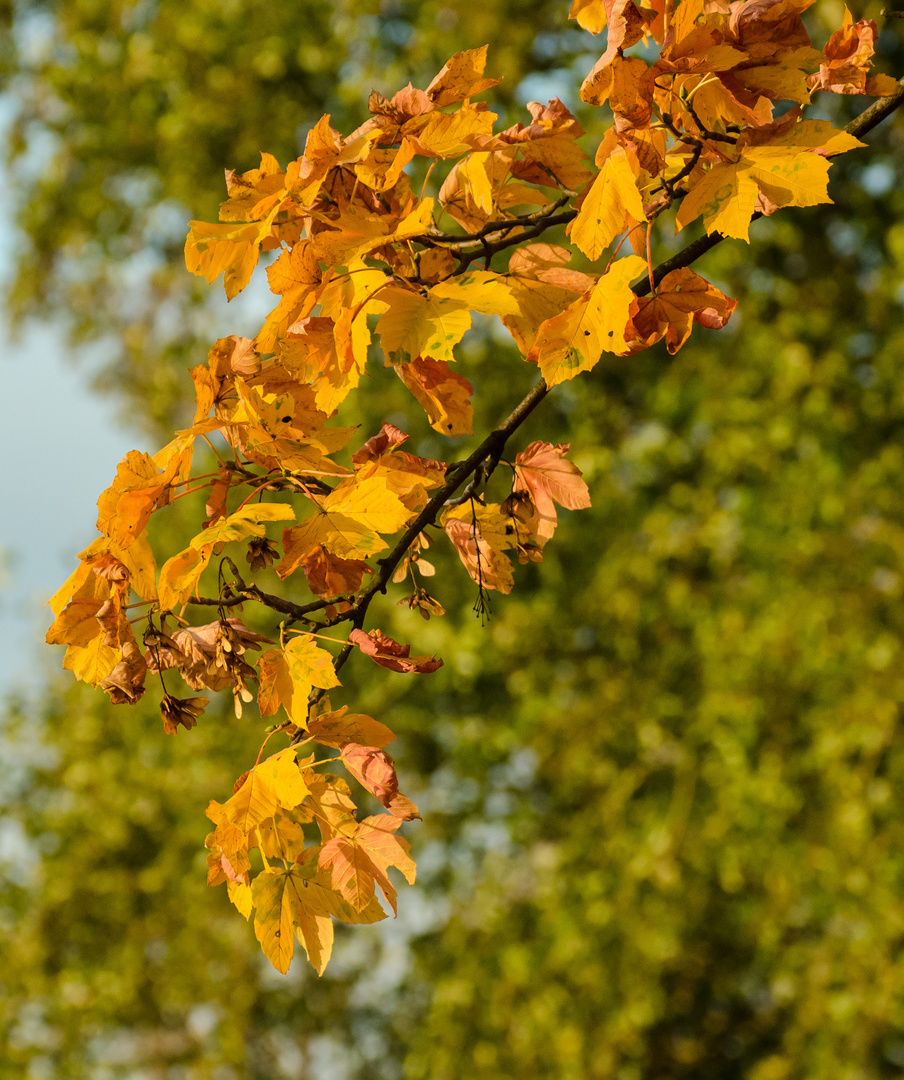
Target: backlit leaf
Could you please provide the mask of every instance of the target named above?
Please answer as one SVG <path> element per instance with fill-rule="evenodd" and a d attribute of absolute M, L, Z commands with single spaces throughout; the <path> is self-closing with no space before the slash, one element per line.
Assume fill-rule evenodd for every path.
<path fill-rule="evenodd" d="M 309 722 L 307 730 L 309 736 L 319 743 L 339 749 L 347 743 L 357 743 L 374 747 L 383 747 L 397 737 L 388 728 L 371 717 L 361 714 L 348 714 L 347 706 L 337 711 L 324 713 Z"/>
<path fill-rule="evenodd" d="M 569 448 L 568 444 L 555 445 L 538 441 L 530 444 L 515 457 L 515 490 L 524 489 L 528 491 L 539 515 L 538 536 L 547 540 L 552 537 L 557 521 L 555 503 L 571 510 L 587 508 L 591 505 L 588 489 L 579 469 L 564 456 Z"/>
<path fill-rule="evenodd" d="M 271 234 L 272 222 L 279 206 L 278 202 L 264 221 L 247 224 L 212 224 L 196 221 L 190 222 L 190 229 L 185 245 L 185 259 L 188 270 L 212 283 L 220 273 L 224 273 L 224 288 L 227 296 L 230 300 L 245 288 L 258 261 L 262 242 Z"/>
<path fill-rule="evenodd" d="M 230 541 L 242 540 L 251 537 L 261 537 L 265 535 L 264 523 L 277 521 L 294 520 L 295 512 L 291 505 L 283 503 L 252 503 L 244 506 L 216 524 L 196 535 L 191 542 L 192 547 L 202 549 L 208 545 Z"/>
<path fill-rule="evenodd" d="M 586 293 L 558 315 L 548 320 L 539 327 L 529 358 L 538 363 L 548 385 L 553 386 L 595 366 L 603 352 L 621 353 L 626 349 L 625 334 L 630 306 L 635 297 L 629 285 L 646 269 L 645 261 L 636 256 L 628 256 L 621 259 Z"/>
<path fill-rule="evenodd" d="M 310 686 L 326 689 L 340 685 L 333 664 L 333 657 L 327 650 L 319 646 L 310 634 L 302 634 L 294 637 L 286 644 L 284 652 L 292 679 L 297 684 L 305 683 Z"/>
<path fill-rule="evenodd" d="M 626 228 L 626 220 L 629 215 L 636 221 L 644 220 L 643 202 L 626 156 L 621 152 L 609 156 L 584 199 L 577 217 L 571 225 L 570 232 L 571 239 L 591 261 L 597 260 L 617 235 Z"/>
<path fill-rule="evenodd" d="M 395 365 L 394 370 L 424 409 L 432 427 L 443 434 L 450 436 L 471 434 L 473 429 L 472 385 L 467 379 L 450 369 L 448 363 L 428 357 L 419 357 L 408 362 Z"/>

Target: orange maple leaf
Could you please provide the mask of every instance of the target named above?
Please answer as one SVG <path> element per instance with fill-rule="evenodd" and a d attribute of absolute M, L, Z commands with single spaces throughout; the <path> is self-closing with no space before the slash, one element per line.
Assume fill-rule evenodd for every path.
<path fill-rule="evenodd" d="M 515 457 L 515 490 L 526 490 L 537 509 L 539 517 L 537 533 L 542 542 L 551 538 L 557 523 L 556 503 L 570 510 L 589 508 L 591 504 L 588 490 L 579 469 L 564 456 L 569 451 L 569 444 L 555 445 L 537 440 L 529 445 Z"/>
<path fill-rule="evenodd" d="M 712 329 L 722 329 L 737 306 L 737 301 L 731 300 L 703 278 L 685 267 L 671 272 L 663 278 L 653 295 L 639 298 L 632 304 L 631 321 L 626 337 L 631 352 L 641 351 L 664 337 L 670 354 L 676 353 L 689 338 L 693 323 Z"/>

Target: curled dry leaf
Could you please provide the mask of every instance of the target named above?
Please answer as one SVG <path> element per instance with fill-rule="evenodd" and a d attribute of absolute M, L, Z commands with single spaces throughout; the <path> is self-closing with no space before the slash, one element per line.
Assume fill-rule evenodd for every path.
<path fill-rule="evenodd" d="M 348 770 L 362 786 L 377 798 L 386 807 L 398 791 L 398 782 L 393 760 L 383 749 L 348 742 L 341 750 L 341 760 Z"/>
<path fill-rule="evenodd" d="M 396 448 L 408 440 L 409 436 L 398 428 L 388 422 L 384 422 L 378 434 L 367 440 L 360 449 L 352 455 L 352 461 L 356 466 L 378 458 L 383 454 Z"/>
<path fill-rule="evenodd" d="M 401 672 L 431 673 L 437 670 L 443 665 L 443 661 L 429 656 L 410 657 L 410 645 L 402 645 L 376 629 L 367 633 L 357 629 L 350 632 L 349 641 L 358 646 L 362 652 L 371 657 L 375 663 L 390 670 Z"/>
<path fill-rule="evenodd" d="M 673 271 L 662 279 L 654 295 L 637 298 L 631 307 L 631 321 L 625 338 L 632 353 L 640 351 L 664 338 L 670 354 L 674 354 L 687 342 L 694 322 L 710 329 L 720 329 L 726 325 L 737 304 L 700 276 L 685 268 Z"/>

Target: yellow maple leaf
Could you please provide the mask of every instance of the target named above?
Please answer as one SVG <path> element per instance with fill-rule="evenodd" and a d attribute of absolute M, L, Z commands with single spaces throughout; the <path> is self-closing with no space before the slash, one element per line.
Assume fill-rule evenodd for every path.
<path fill-rule="evenodd" d="M 376 328 L 384 351 L 392 363 L 404 363 L 421 356 L 447 362 L 454 361 L 453 349 L 471 326 L 471 311 L 478 311 L 488 314 L 506 315 L 517 314 L 518 307 L 509 287 L 499 275 L 484 271 L 474 271 L 421 292 L 390 285 L 380 295 L 390 308 L 381 318 Z"/>
<path fill-rule="evenodd" d="M 355 174 L 362 183 L 373 190 L 382 192 L 393 188 L 403 174 L 404 168 L 413 159 L 415 150 L 408 138 L 402 137 L 398 148 L 378 147 L 371 145 L 367 156 L 354 165 Z"/>
<path fill-rule="evenodd" d="M 240 174 L 228 169 L 226 175 L 229 199 L 220 204 L 219 216 L 220 222 L 252 222 L 266 216 L 271 208 L 267 201 L 280 193 L 284 187 L 285 172 L 280 167 L 275 157 L 268 153 L 262 153 L 260 167 Z"/>
<path fill-rule="evenodd" d="M 616 236 L 626 228 L 628 215 L 636 221 L 644 221 L 644 206 L 635 179 L 624 151 L 620 150 L 609 156 L 584 199 L 577 217 L 570 225 L 570 235 L 573 242 L 591 261 L 596 261 Z"/>
<path fill-rule="evenodd" d="M 108 677 L 122 657 L 120 650 L 106 643 L 105 636 L 102 631 L 85 645 L 70 645 L 64 657 L 63 667 L 73 672 L 77 679 L 91 684 L 96 687 Z"/>
<path fill-rule="evenodd" d="M 806 152 L 789 153 L 785 148 L 765 146 L 752 148 L 745 152 L 744 159 L 750 163 L 750 174 L 762 192 L 777 206 L 793 205 L 805 207 L 833 201 L 829 198 L 827 190 L 830 162 L 820 155 Z"/>
<path fill-rule="evenodd" d="M 258 261 L 261 245 L 271 234 L 273 221 L 283 200 L 277 199 L 266 218 L 261 222 L 213 224 L 191 220 L 184 250 L 185 259 L 188 270 L 212 283 L 220 273 L 224 273 L 224 290 L 230 300 L 245 288 Z"/>
<path fill-rule="evenodd" d="M 265 523 L 278 521 L 293 520 L 295 516 L 295 510 L 291 505 L 282 503 L 247 504 L 232 514 L 193 537 L 189 545 L 200 550 L 218 543 L 247 539 L 251 537 L 261 537 L 265 535 Z"/>
<path fill-rule="evenodd" d="M 225 819 L 247 834 L 281 808 L 291 809 L 303 801 L 308 791 L 297 762 L 295 748 L 289 747 L 260 763 L 250 770 L 241 785 L 231 798 L 220 808 Z"/>
<path fill-rule="evenodd" d="M 212 547 L 197 548 L 190 546 L 166 561 L 160 571 L 158 590 L 159 602 L 162 610 L 173 610 L 187 601 L 196 588 L 201 576 L 209 561 Z"/>
<path fill-rule="evenodd" d="M 811 93 L 808 83 L 808 76 L 818 70 L 822 54 L 809 46 L 793 49 L 781 50 L 766 64 L 738 68 L 732 73 L 742 86 L 756 94 L 766 94 L 769 98 L 790 100 L 803 104 L 809 104 Z"/>
<path fill-rule="evenodd" d="M 388 545 L 379 534 L 397 532 L 408 522 L 411 512 L 381 477 L 366 477 L 359 481 L 353 478 L 343 481 L 319 506 L 314 516 L 300 525 L 285 531 L 283 535 L 284 557 L 276 569 L 282 579 L 290 575 L 319 544 L 342 559 L 360 559 L 386 549 Z"/>
<path fill-rule="evenodd" d="M 429 157 L 446 158 L 457 157 L 469 150 L 479 148 L 480 140 L 491 137 L 497 114 L 483 108 L 465 105 L 451 114 L 436 112 L 424 115 L 418 128 L 409 134 L 409 138 L 417 153 Z"/>
<path fill-rule="evenodd" d="M 748 241 L 748 226 L 760 192 L 776 207 L 791 205 L 808 206 L 832 202 L 827 191 L 829 163 L 825 155 L 835 155 L 865 144 L 845 132 L 836 130 L 826 121 L 800 121 L 789 128 L 787 118 L 782 118 L 766 131 L 754 132 L 738 143 L 739 160 L 717 164 L 695 184 L 683 201 L 676 219 L 676 231 L 702 215 L 708 233 L 717 232 Z"/>
<path fill-rule="evenodd" d="M 129 451 L 118 465 L 116 478 L 98 499 L 97 530 L 113 539 L 121 548 L 126 549 L 143 530 L 149 519 L 156 502 L 172 479 L 176 469 L 172 467 L 162 474 L 151 455 L 137 451 Z"/>
<path fill-rule="evenodd" d="M 260 672 L 258 702 L 261 714 L 267 716 L 275 714 L 281 706 L 285 708 L 287 713 L 295 724 L 304 724 L 307 714 L 307 697 L 311 689 L 310 685 L 300 687 L 297 692 L 291 676 L 285 656 L 282 649 L 269 649 L 262 653 L 257 662 Z"/>
<path fill-rule="evenodd" d="M 310 961 L 319 975 L 323 973 L 330 956 L 334 932 L 330 916 L 322 912 L 310 910 L 306 896 L 307 884 L 301 869 L 293 867 L 288 869 L 268 869 L 259 874 L 252 883 L 252 898 L 255 910 L 254 929 L 264 954 L 277 970 L 283 974 L 287 973 L 294 951 L 294 933 L 296 929 Z"/>
<path fill-rule="evenodd" d="M 481 78 L 485 69 L 488 46 L 484 46 L 474 49 L 461 51 L 450 58 L 444 66 L 427 87 L 426 95 L 436 108 L 441 108 L 461 101 L 499 83 L 501 79 L 487 79 Z"/>
<path fill-rule="evenodd" d="M 276 342 L 287 332 L 290 325 L 309 314 L 317 302 L 321 284 L 329 280 L 330 272 L 323 273 L 313 253 L 311 241 L 307 239 L 298 242 L 291 249 L 284 251 L 268 269 L 267 273 L 271 291 L 282 297 L 280 303 L 268 315 L 256 339 L 259 349 L 263 352 L 275 351 Z"/>
<path fill-rule="evenodd" d="M 291 809 L 299 805 L 308 793 L 299 765 L 295 748 L 289 747 L 258 763 L 253 770 L 261 781 L 269 786 L 279 808 Z"/>
<path fill-rule="evenodd" d="M 153 551 L 147 537 L 147 530 L 143 530 L 128 547 L 123 549 L 111 542 L 104 548 L 121 561 L 128 571 L 130 587 L 144 600 L 153 600 L 157 598 L 156 579 L 156 563 Z"/>
<path fill-rule="evenodd" d="M 586 293 L 573 302 L 569 307 L 540 326 L 528 359 L 539 364 L 542 374 L 548 385 L 553 386 L 595 366 L 603 352 L 618 353 L 626 349 L 625 334 L 630 306 L 635 297 L 630 283 L 646 271 L 646 261 L 633 255 L 621 259 Z"/>
<path fill-rule="evenodd" d="M 457 177 L 466 199 L 485 215 L 490 216 L 493 212 L 493 188 L 492 179 L 493 159 L 489 151 L 469 154 L 457 167 Z"/>
<path fill-rule="evenodd" d="M 92 573 L 90 566 L 82 554 L 82 560 L 77 568 L 66 580 L 63 584 L 50 598 L 47 603 L 56 618 L 70 601 L 73 596 L 88 580 Z"/>
<path fill-rule="evenodd" d="M 160 479 L 172 484 L 184 483 L 190 476 L 195 442 L 201 436 L 222 428 L 224 423 L 222 419 L 199 417 L 190 428 L 177 431 L 173 439 L 153 455 L 152 459 L 157 468 L 163 470 L 164 476 Z M 204 401 L 207 395 L 206 390 L 202 388 L 201 393 L 202 400 L 199 404 L 199 409 L 204 407 Z"/>
<path fill-rule="evenodd" d="M 513 540 L 507 535 L 508 520 L 500 511 L 500 504 L 473 505 L 469 502 L 446 510 L 441 516 L 441 524 L 455 547 L 463 564 L 474 581 L 483 588 L 496 590 L 506 594 L 511 592 L 514 582 L 511 563 L 503 552 L 511 546 Z"/>
<path fill-rule="evenodd" d="M 340 685 L 334 666 L 332 655 L 326 650 L 319 646 L 310 634 L 301 634 L 292 638 L 285 647 L 284 652 L 289 674 L 295 687 L 307 686 L 309 692 L 312 687 L 327 689 Z"/>
<path fill-rule="evenodd" d="M 84 646 L 104 632 L 95 617 L 106 601 L 101 599 L 82 597 L 69 602 L 46 633 L 45 640 L 50 644 L 64 644 Z"/>
<path fill-rule="evenodd" d="M 747 241 L 749 225 L 760 190 L 751 174 L 749 163 L 742 160 L 738 162 L 720 163 L 703 176 L 692 188 L 681 204 L 676 220 L 677 232 L 702 214 L 707 233 L 719 232 L 726 236 Z"/>
<path fill-rule="evenodd" d="M 109 537 L 101 536 L 79 554 L 80 565 L 46 603 L 57 617 L 72 598 L 82 590 L 93 574 L 93 560 L 99 555 L 113 555 L 127 570 L 129 586 L 144 600 L 156 600 L 156 567 L 154 555 L 147 538 L 147 531 L 143 530 L 128 547 L 124 548 Z M 100 595 L 96 588 L 91 588 L 92 595 Z M 105 599 L 110 591 L 105 590 Z M 106 589 L 106 582 L 101 587 Z"/>
<path fill-rule="evenodd" d="M 253 907 L 252 885 L 244 881 L 233 881 L 227 880 L 227 891 L 229 900 L 246 920 L 250 917 Z"/>
<path fill-rule="evenodd" d="M 398 497 L 390 490 L 384 477 L 364 477 L 345 480 L 323 501 L 322 508 L 327 515 L 340 514 L 364 528 L 383 534 L 393 534 L 405 526 L 411 514 Z"/>
<path fill-rule="evenodd" d="M 603 0 L 572 0 L 568 17 L 577 21 L 584 28 L 594 34 L 599 34 L 608 24 L 605 7 Z"/>
<path fill-rule="evenodd" d="M 377 248 L 402 241 L 426 233 L 431 225 L 434 203 L 433 198 L 425 198 L 399 221 L 387 213 L 377 214 L 350 208 L 336 217 L 319 214 L 311 214 L 332 227 L 328 230 L 317 232 L 312 241 L 313 252 L 318 259 L 333 265 L 346 265 L 349 261 L 360 258 Z"/>
<path fill-rule="evenodd" d="M 328 113 L 309 131 L 303 156 L 288 165 L 286 176 L 286 186 L 295 202 L 300 206 L 308 206 L 315 200 L 330 170 L 337 165 L 354 163 L 367 156 L 370 143 L 380 135 L 378 130 L 367 131 L 346 140 L 329 126 L 330 117 Z"/>
<path fill-rule="evenodd" d="M 389 304 L 389 309 L 382 317 L 376 328 L 381 337 L 382 348 L 392 363 L 404 363 L 424 354 L 448 362 L 454 361 L 453 346 L 459 343 L 471 325 L 471 315 L 466 305 L 444 298 L 435 299 L 416 291 L 391 286 L 384 291 L 384 298 Z"/>
<path fill-rule="evenodd" d="M 69 646 L 63 659 L 63 667 L 73 672 L 77 678 L 96 686 L 108 677 L 122 657 L 122 652 L 118 645 L 118 636 L 112 640 L 98 615 L 103 618 L 111 599 L 116 605 L 112 617 L 117 618 L 118 604 L 111 582 L 89 572 L 77 596 L 63 608 L 46 634 L 46 641 L 51 644 L 65 644 Z M 109 615 L 103 621 L 109 626 Z"/>

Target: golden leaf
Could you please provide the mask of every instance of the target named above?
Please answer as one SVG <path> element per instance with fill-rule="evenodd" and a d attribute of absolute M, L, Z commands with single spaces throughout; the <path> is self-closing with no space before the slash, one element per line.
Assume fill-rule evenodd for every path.
<path fill-rule="evenodd" d="M 572 240 L 591 261 L 596 261 L 616 236 L 627 227 L 629 215 L 635 222 L 644 220 L 643 202 L 624 150 L 609 156 L 584 199 L 576 219 L 571 223 L 570 234 Z"/>
<path fill-rule="evenodd" d="M 538 363 L 548 385 L 553 386 L 595 366 L 603 352 L 619 353 L 626 349 L 625 334 L 630 306 L 635 297 L 629 284 L 646 270 L 646 261 L 636 256 L 628 256 L 621 259 L 586 293 L 558 315 L 548 320 L 539 327 L 528 359 Z"/>

